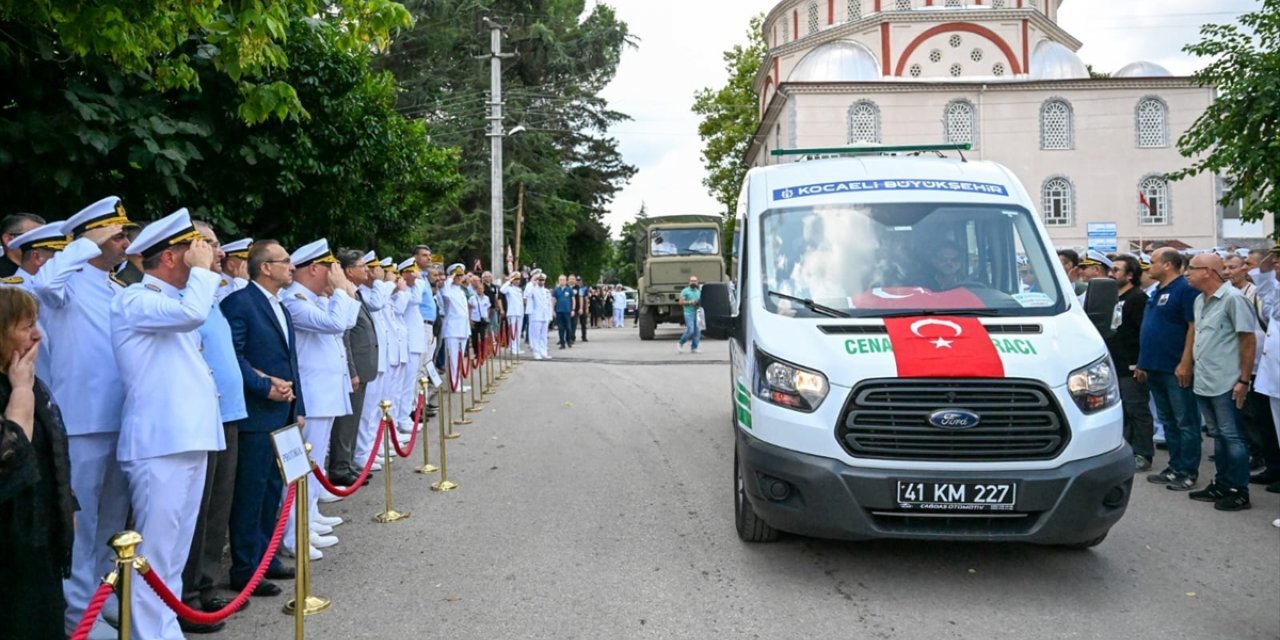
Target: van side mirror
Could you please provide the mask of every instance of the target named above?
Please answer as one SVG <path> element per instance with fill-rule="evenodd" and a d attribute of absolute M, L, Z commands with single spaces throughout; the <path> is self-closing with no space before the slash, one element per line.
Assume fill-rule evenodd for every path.
<path fill-rule="evenodd" d="M 726 334 L 730 333 L 733 328 L 735 320 L 733 313 L 732 297 L 729 283 L 725 282 L 703 283 L 701 295 L 701 306 L 705 316 L 708 329 L 713 334 L 721 333 Z"/>
<path fill-rule="evenodd" d="M 1118 284 L 1115 280 L 1108 278 L 1096 278 L 1089 281 L 1084 300 L 1084 311 L 1101 336 L 1105 339 L 1113 334 L 1112 323 L 1115 308 L 1118 303 Z"/>

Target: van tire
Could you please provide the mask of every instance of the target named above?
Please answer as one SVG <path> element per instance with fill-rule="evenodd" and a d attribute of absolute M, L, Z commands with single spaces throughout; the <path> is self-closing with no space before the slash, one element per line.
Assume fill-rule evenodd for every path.
<path fill-rule="evenodd" d="M 1107 537 L 1107 533 L 1100 534 L 1101 535 L 1086 541 L 1062 545 L 1064 549 L 1081 551 L 1090 549 L 1102 543 Z"/>
<path fill-rule="evenodd" d="M 645 341 L 654 340 L 656 329 L 656 319 L 654 310 L 651 308 L 644 308 L 639 311 L 638 325 L 639 329 L 640 339 Z"/>
<path fill-rule="evenodd" d="M 745 493 L 745 483 L 742 470 L 735 445 L 734 466 L 735 523 L 738 536 L 742 541 L 756 543 L 775 542 L 779 536 L 779 531 L 770 526 L 756 515 Z"/>

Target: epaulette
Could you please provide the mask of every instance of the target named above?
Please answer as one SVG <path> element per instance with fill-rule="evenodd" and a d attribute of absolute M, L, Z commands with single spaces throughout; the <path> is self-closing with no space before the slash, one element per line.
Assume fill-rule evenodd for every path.
<path fill-rule="evenodd" d="M 224 287 L 228 285 L 229 283 L 225 278 L 220 280 L 220 284 L 219 285 L 220 287 Z"/>
<path fill-rule="evenodd" d="M 13 286 L 22 284 L 25 280 L 20 276 L 15 275 L 15 276 L 0 278 L 0 284 Z"/>
<path fill-rule="evenodd" d="M 146 288 L 156 292 L 162 292 L 161 288 L 156 285 L 152 283 L 147 283 L 143 286 Z"/>
<path fill-rule="evenodd" d="M 124 288 L 128 288 L 128 283 L 127 283 L 119 278 L 114 274 L 109 274 L 109 279 L 114 283 Z"/>
<path fill-rule="evenodd" d="M 294 297 L 300 300 L 306 301 L 307 299 L 305 295 L 300 293 L 296 293 Z"/>

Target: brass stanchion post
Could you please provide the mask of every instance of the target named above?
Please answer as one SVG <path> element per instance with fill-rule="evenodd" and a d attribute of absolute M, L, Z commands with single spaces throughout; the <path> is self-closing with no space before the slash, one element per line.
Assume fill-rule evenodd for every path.
<path fill-rule="evenodd" d="M 126 530 L 116 534 L 109 540 L 108 545 L 116 552 L 116 573 L 118 580 L 116 584 L 116 593 L 119 604 L 119 640 L 130 640 L 132 615 L 131 606 L 132 579 L 137 558 L 136 551 L 137 547 L 142 541 L 142 535 L 134 531 Z"/>
<path fill-rule="evenodd" d="M 429 487 L 434 491 L 446 492 L 457 488 L 457 485 L 447 479 L 447 448 L 446 444 L 447 440 L 457 438 L 458 434 L 446 433 L 446 421 L 441 413 L 441 419 L 439 423 L 439 440 L 440 480 Z"/>
<path fill-rule="evenodd" d="M 427 388 L 429 380 L 427 377 L 420 377 L 418 381 L 419 391 L 421 402 L 421 410 L 418 416 L 419 429 L 424 430 L 427 426 L 426 414 L 427 394 Z M 420 474 L 430 474 L 439 471 L 438 467 L 430 463 L 429 456 L 429 438 L 424 434 L 420 434 L 422 438 L 423 454 L 423 465 L 417 468 L 416 472 Z M 443 411 L 443 405 L 440 410 Z"/>
<path fill-rule="evenodd" d="M 483 382 L 483 368 L 477 362 L 475 366 L 469 370 L 469 377 L 474 377 L 471 386 L 471 406 L 465 409 L 465 413 L 473 413 L 481 411 L 480 406 L 483 402 L 479 398 L 479 389 Z M 473 341 L 473 345 L 478 344 Z M 467 357 L 465 353 L 463 357 Z"/>
<path fill-rule="evenodd" d="M 472 424 L 472 421 L 466 417 L 466 404 L 465 393 L 461 392 L 463 385 L 463 379 L 461 374 L 463 361 L 460 359 L 466 357 L 465 346 L 465 342 L 462 351 L 456 354 L 450 351 L 448 359 L 452 359 L 452 365 L 448 367 L 450 396 L 452 398 L 456 393 L 459 409 L 459 417 L 451 420 L 450 433 L 450 439 L 456 438 L 458 434 L 452 433 L 452 425 L 467 425 Z M 452 378 L 455 368 L 459 377 L 458 384 L 458 392 L 454 393 Z"/>
<path fill-rule="evenodd" d="M 374 516 L 374 520 L 381 523 L 388 523 L 397 521 L 410 517 L 409 513 L 396 512 L 392 507 L 392 466 L 393 456 L 390 438 L 396 437 L 389 411 L 392 405 L 390 401 L 385 399 L 379 402 L 382 413 L 381 428 L 386 429 L 383 440 L 384 452 L 386 463 L 384 471 L 385 489 L 385 511 Z"/>
<path fill-rule="evenodd" d="M 311 595 L 309 509 L 308 476 L 305 475 L 294 482 L 295 490 L 294 502 L 295 516 L 295 598 L 284 605 L 283 613 L 295 616 L 295 640 L 303 640 L 304 628 L 303 617 L 321 612 L 329 608 L 332 602 L 328 599 Z M 308 443 L 304 445 L 309 457 L 312 446 Z M 312 468 L 317 467 L 312 460 Z M 301 601 L 302 607 L 296 606 Z"/>

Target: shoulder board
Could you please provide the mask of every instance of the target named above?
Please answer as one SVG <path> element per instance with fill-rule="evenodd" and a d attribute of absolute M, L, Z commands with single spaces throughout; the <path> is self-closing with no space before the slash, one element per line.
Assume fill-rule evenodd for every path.
<path fill-rule="evenodd" d="M 307 298 L 304 294 L 300 293 L 296 293 L 294 298 L 305 301 L 307 300 Z"/>
<path fill-rule="evenodd" d="M 162 292 L 161 288 L 154 284 L 150 283 L 146 283 L 144 286 L 148 289 L 157 292 Z"/>
<path fill-rule="evenodd" d="M 224 287 L 228 285 L 230 283 L 225 279 L 221 279 L 219 285 L 220 287 Z"/>
<path fill-rule="evenodd" d="M 128 283 L 127 283 L 119 278 L 114 274 L 110 274 L 109 277 L 110 281 L 122 287 L 128 287 Z"/>
<path fill-rule="evenodd" d="M 0 284 L 7 285 L 19 285 L 23 283 L 24 279 L 20 276 L 15 276 L 0 278 Z"/>

